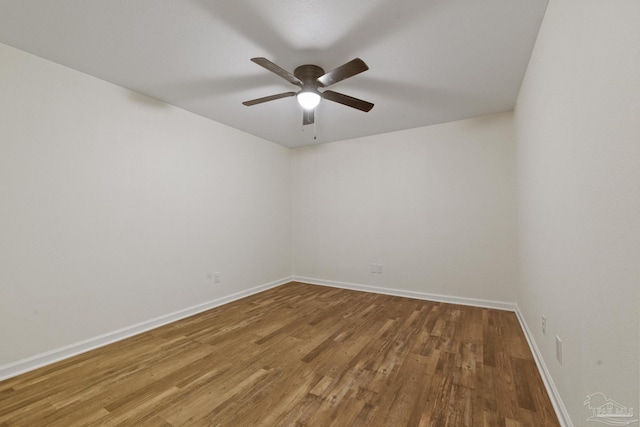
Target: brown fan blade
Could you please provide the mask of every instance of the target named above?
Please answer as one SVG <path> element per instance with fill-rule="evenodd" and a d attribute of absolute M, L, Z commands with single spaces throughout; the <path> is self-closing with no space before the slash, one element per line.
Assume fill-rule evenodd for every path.
<path fill-rule="evenodd" d="M 243 102 L 244 105 L 249 106 L 250 106 L 270 101 L 288 97 L 295 96 L 297 92 L 284 92 L 286 93 L 282 93 L 265 97 L 255 99 Z"/>
<path fill-rule="evenodd" d="M 251 61 L 276 74 L 282 78 L 295 85 L 299 86 L 303 86 L 303 82 L 292 74 L 274 63 L 263 57 L 258 57 L 254 58 L 251 58 Z"/>
<path fill-rule="evenodd" d="M 332 101 L 366 112 L 370 111 L 375 104 L 362 100 L 330 90 L 327 90 L 322 93 L 322 98 Z"/>
<path fill-rule="evenodd" d="M 317 81 L 321 86 L 326 87 L 365 71 L 369 69 L 365 62 L 358 58 L 357 58 L 333 70 L 326 73 L 318 78 Z"/>
<path fill-rule="evenodd" d="M 307 125 L 315 123 L 314 122 L 314 111 L 312 108 L 311 110 L 303 109 L 303 125 Z"/>

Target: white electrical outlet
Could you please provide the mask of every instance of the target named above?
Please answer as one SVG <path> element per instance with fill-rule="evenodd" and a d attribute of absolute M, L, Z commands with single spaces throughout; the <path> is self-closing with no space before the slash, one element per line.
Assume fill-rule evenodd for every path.
<path fill-rule="evenodd" d="M 556 357 L 561 366 L 562 364 L 562 341 L 556 334 Z"/>
<path fill-rule="evenodd" d="M 220 273 L 221 272 L 215 272 L 214 275 L 214 283 L 219 283 L 221 282 Z"/>
<path fill-rule="evenodd" d="M 542 332 L 545 336 L 546 334 L 546 323 L 547 319 L 545 315 L 543 315 L 541 316 L 542 320 L 542 324 L 541 322 L 542 328 Z"/>
<path fill-rule="evenodd" d="M 382 264 L 378 264 L 372 263 L 371 266 L 371 273 L 376 274 L 382 274 L 383 272 L 383 266 Z"/>

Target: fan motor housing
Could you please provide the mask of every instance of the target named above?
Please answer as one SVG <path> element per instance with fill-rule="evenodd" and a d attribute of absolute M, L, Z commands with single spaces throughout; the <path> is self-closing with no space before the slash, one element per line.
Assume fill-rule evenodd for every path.
<path fill-rule="evenodd" d="M 325 71 L 320 67 L 315 65 L 309 64 L 298 66 L 294 71 L 294 76 L 301 80 L 305 86 L 308 85 L 318 86 L 317 78 L 325 74 Z"/>

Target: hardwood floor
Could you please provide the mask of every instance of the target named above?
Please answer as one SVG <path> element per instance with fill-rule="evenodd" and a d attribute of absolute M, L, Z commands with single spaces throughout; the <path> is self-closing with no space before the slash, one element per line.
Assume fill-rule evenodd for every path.
<path fill-rule="evenodd" d="M 515 315 L 510 312 L 447 304 L 296 283 L 290 283 L 0 383 L 0 426 L 67 426 L 92 425 L 163 426 L 440 426 L 560 426 Z"/>

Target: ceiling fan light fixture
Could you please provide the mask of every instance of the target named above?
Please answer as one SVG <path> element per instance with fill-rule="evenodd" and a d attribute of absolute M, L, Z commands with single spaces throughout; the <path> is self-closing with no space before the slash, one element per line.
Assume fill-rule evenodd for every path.
<path fill-rule="evenodd" d="M 367 113 L 373 108 L 374 104 L 360 99 L 326 89 L 329 86 L 368 70 L 368 66 L 360 58 L 356 58 L 328 72 L 324 71 L 321 67 L 311 64 L 300 65 L 291 73 L 274 63 L 263 57 L 251 58 L 251 61 L 259 65 L 301 89 L 297 92 L 290 91 L 242 102 L 246 107 L 284 98 L 296 96 L 298 104 L 303 108 L 303 125 L 315 124 L 315 109 L 323 99 L 344 105 Z M 324 89 L 321 93 L 318 88 Z"/>
<path fill-rule="evenodd" d="M 321 96 L 317 92 L 311 91 L 303 91 L 297 94 L 297 101 L 304 109 L 308 110 L 312 110 L 320 104 Z"/>

